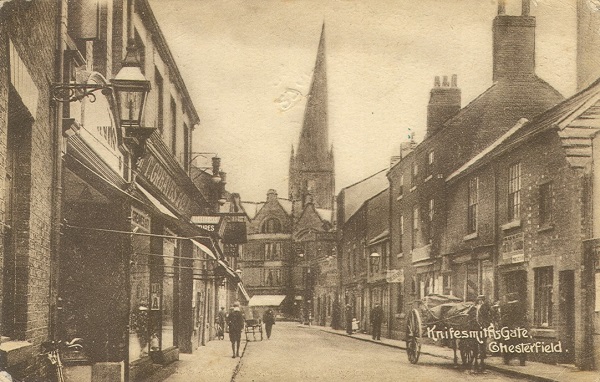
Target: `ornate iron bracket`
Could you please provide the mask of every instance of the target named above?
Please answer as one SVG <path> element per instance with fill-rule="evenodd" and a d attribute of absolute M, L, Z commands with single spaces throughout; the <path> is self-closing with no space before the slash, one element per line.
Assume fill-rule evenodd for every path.
<path fill-rule="evenodd" d="M 81 100 L 86 97 L 89 98 L 90 102 L 95 102 L 96 98 L 95 92 L 100 90 L 104 95 L 108 95 L 112 93 L 112 89 L 110 85 L 92 84 L 52 84 L 52 96 L 53 100 L 63 103 L 68 103 Z"/>

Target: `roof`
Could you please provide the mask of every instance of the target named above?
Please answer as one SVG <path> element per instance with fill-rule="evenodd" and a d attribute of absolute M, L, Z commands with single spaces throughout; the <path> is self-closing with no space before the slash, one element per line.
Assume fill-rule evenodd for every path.
<path fill-rule="evenodd" d="M 553 129 L 558 129 L 558 134 L 568 160 L 573 167 L 583 167 L 591 158 L 591 140 L 600 129 L 600 79 L 587 88 L 558 104 L 545 112 L 538 115 L 530 122 L 523 118 L 516 125 L 445 179 L 450 181 L 487 162 L 487 158 L 497 155 L 513 145 L 518 144 L 538 133 Z"/>
<path fill-rule="evenodd" d="M 248 306 L 278 306 L 282 303 L 286 296 L 284 295 L 253 295 L 249 301 Z"/>
<path fill-rule="evenodd" d="M 511 128 L 522 118 L 526 118 L 530 120 L 564 100 L 563 96 L 550 85 L 536 76 L 532 76 L 524 80 L 502 80 L 498 81 L 457 113 L 456 115 L 446 122 L 442 131 L 456 127 L 469 128 L 468 134 L 472 139 L 460 141 L 464 145 L 466 141 L 471 142 L 471 150 L 467 150 L 466 153 L 475 153 L 482 150 Z"/>
<path fill-rule="evenodd" d="M 388 169 L 384 169 L 358 182 L 344 188 L 341 190 L 344 194 L 344 223 L 358 210 L 365 201 L 385 190 L 390 185 L 386 174 Z"/>
<path fill-rule="evenodd" d="M 247 215 L 251 220 L 255 218 L 258 213 L 266 203 L 265 201 L 260 202 L 242 201 L 241 205 Z M 287 214 L 291 216 L 293 207 L 293 202 L 288 199 L 278 198 L 278 202 L 279 204 L 285 212 Z"/>

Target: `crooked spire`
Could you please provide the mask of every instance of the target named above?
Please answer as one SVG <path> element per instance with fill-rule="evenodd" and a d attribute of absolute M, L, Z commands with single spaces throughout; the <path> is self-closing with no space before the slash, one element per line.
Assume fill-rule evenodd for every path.
<path fill-rule="evenodd" d="M 300 170 L 315 171 L 322 170 L 328 167 L 328 104 L 326 62 L 325 31 L 325 24 L 323 23 L 310 89 L 308 96 L 301 133 L 297 150 L 296 161 Z"/>

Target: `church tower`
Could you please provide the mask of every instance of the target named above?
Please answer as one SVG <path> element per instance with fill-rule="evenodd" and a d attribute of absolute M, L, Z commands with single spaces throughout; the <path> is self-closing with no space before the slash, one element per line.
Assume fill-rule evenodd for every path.
<path fill-rule="evenodd" d="M 335 190 L 335 180 L 333 148 L 329 147 L 328 136 L 328 110 L 325 41 L 325 25 L 323 24 L 312 80 L 307 100 L 302 128 L 296 153 L 292 147 L 289 172 L 289 194 L 291 199 L 303 205 L 312 201 L 317 208 L 332 209 Z"/>

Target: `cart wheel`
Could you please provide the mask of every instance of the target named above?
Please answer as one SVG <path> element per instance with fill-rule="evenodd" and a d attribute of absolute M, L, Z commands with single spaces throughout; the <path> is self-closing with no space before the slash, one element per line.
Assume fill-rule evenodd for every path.
<path fill-rule="evenodd" d="M 464 366 L 469 367 L 472 365 L 474 358 L 474 354 L 473 343 L 468 339 L 460 341 L 459 346 L 461 357 L 463 367 Z"/>
<path fill-rule="evenodd" d="M 419 312 L 417 310 L 413 309 L 409 314 L 407 322 L 406 333 L 406 349 L 408 358 L 410 363 L 415 364 L 417 363 L 420 355 L 421 341 L 421 320 Z"/>

